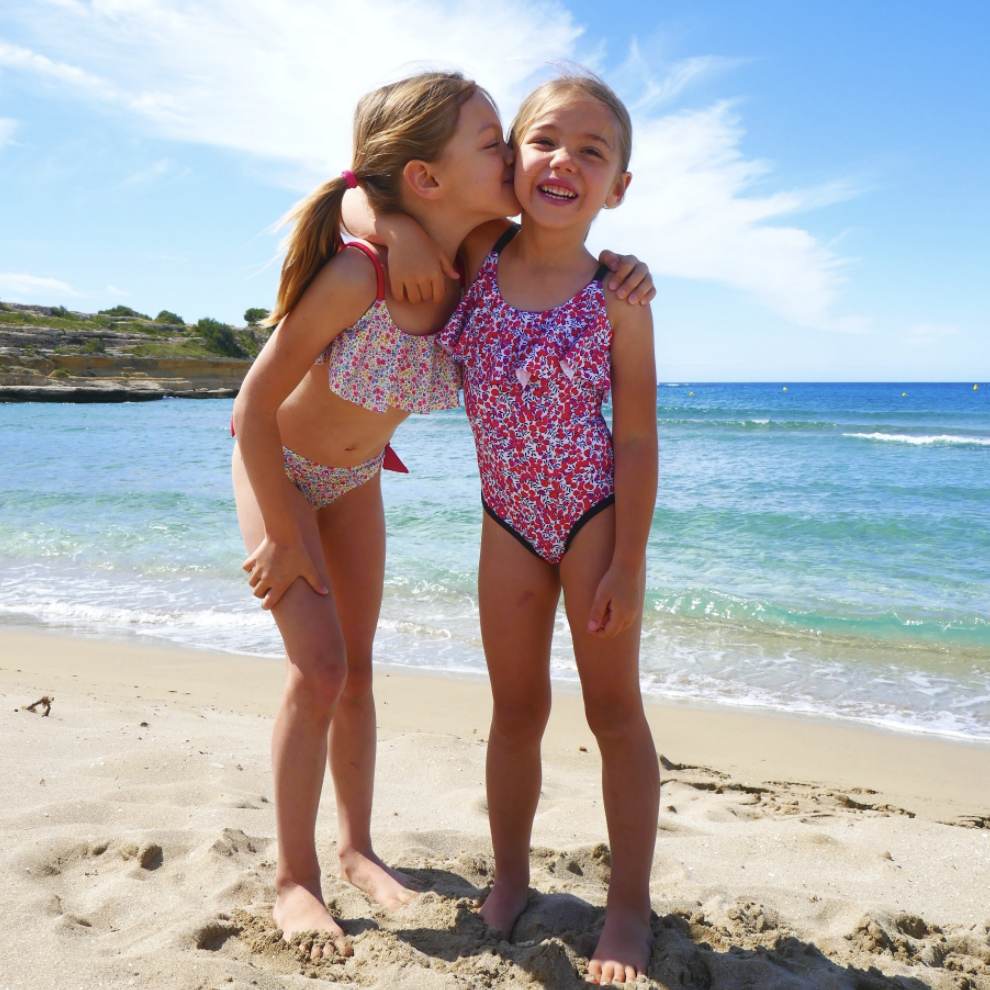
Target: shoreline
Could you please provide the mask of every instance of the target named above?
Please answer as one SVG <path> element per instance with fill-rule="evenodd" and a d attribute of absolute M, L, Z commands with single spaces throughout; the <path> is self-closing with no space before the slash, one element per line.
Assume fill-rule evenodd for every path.
<path fill-rule="evenodd" d="M 708 764 L 747 780 L 812 779 L 825 786 L 867 789 L 876 793 L 876 803 L 893 803 L 934 820 L 976 814 L 990 815 L 990 746 L 982 741 L 932 736 L 820 717 L 692 702 L 645 700 L 645 707 L 659 753 L 679 764 Z M 274 716 L 282 687 L 282 662 L 274 658 L 104 639 L 67 636 L 51 630 L 0 626 L 0 694 L 19 679 L 45 693 L 98 689 L 104 700 L 162 702 L 186 699 L 185 705 L 205 705 L 242 714 Z M 486 737 L 490 713 L 490 695 L 486 676 L 377 663 L 375 684 L 380 729 L 427 732 L 442 724 L 461 734 L 473 729 Z M 555 755 L 584 746 L 590 753 L 596 744 L 586 725 L 579 686 L 553 681 L 554 704 L 546 739 Z M 120 683 L 119 668 L 129 659 L 137 659 L 132 686 Z"/>
<path fill-rule="evenodd" d="M 354 956 L 314 962 L 282 941 L 271 920 L 276 845 L 269 744 L 282 681 L 281 664 L 265 658 L 155 647 L 0 626 L 0 767 L 7 797 L 0 811 L 0 903 L 7 935 L 0 947 L 0 988 L 128 986 L 295 990 L 322 984 L 357 990 L 579 990 L 602 923 L 611 861 L 601 800 L 600 760 L 577 694 L 556 689 L 543 749 L 544 777 L 534 829 L 530 902 L 508 940 L 482 924 L 473 905 L 493 880 L 484 773 L 491 696 L 485 682 L 383 668 L 377 673 L 378 753 L 373 829 L 377 853 L 413 878 L 425 893 L 391 915 L 337 877 L 335 797 L 328 778 L 323 790 L 317 832 L 324 895 L 354 944 Z M 758 987 L 762 990 L 986 990 L 990 983 L 990 748 L 771 715 L 649 704 L 646 709 L 661 756 L 661 807 L 651 879 L 653 947 L 645 989 Z M 45 694 L 55 697 L 48 717 L 23 710 Z"/>
<path fill-rule="evenodd" d="M 666 696 L 643 690 L 644 705 L 657 707 L 754 716 L 829 727 L 842 727 L 890 736 L 935 741 L 990 750 L 990 738 L 970 737 L 962 734 L 870 720 L 864 717 L 777 708 L 756 704 L 737 704 L 700 698 Z M 121 629 L 115 632 L 91 631 L 42 621 L 22 621 L 0 621 L 0 644 L 5 631 L 61 637 L 65 639 L 111 643 L 151 650 L 174 651 L 204 656 L 241 657 L 249 661 L 281 664 L 282 656 L 273 654 L 248 654 L 183 643 L 163 637 Z M 416 666 L 375 659 L 375 671 L 418 677 L 488 684 L 487 675 L 482 671 Z M 551 676 L 554 692 L 580 696 L 581 690 L 576 673 L 567 678 Z"/>

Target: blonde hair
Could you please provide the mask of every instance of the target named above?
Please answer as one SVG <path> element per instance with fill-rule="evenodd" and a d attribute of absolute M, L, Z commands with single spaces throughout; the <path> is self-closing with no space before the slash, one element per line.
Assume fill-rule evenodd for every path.
<path fill-rule="evenodd" d="M 400 212 L 400 192 L 404 166 L 411 160 L 436 161 L 455 132 L 462 106 L 478 92 L 488 93 L 458 72 L 425 72 L 382 87 L 361 97 L 355 111 L 353 133 L 353 159 L 350 169 L 365 192 L 372 208 L 381 212 Z M 282 222 L 295 224 L 285 242 L 286 253 L 274 309 L 264 323 L 273 327 L 292 310 L 322 267 L 341 249 L 341 205 L 348 185 L 342 176 L 330 179 L 291 209 Z"/>
<path fill-rule="evenodd" d="M 558 75 L 539 86 L 524 100 L 517 113 L 510 129 L 508 143 L 514 152 L 536 118 L 549 106 L 560 106 L 576 98 L 594 99 L 610 110 L 615 120 L 620 174 L 628 170 L 632 149 L 632 124 L 628 110 L 613 90 L 596 74 L 576 64 L 563 63 L 557 65 Z"/>

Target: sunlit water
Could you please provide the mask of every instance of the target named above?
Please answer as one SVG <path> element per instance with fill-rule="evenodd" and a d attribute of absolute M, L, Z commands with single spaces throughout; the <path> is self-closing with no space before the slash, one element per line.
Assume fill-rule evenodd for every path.
<path fill-rule="evenodd" d="M 858 719 L 903 729 L 990 740 L 990 389 L 958 385 L 724 385 L 681 385 L 659 389 L 660 489 L 648 553 L 649 575 L 642 659 L 643 689 L 655 696 Z M 0 405 L 0 623 L 37 623 L 97 636 L 135 634 L 192 646 L 278 656 L 278 631 L 247 590 L 229 480 L 229 401 L 168 401 L 120 405 Z M 473 445 L 463 411 L 408 420 L 394 442 L 411 475 L 384 474 L 389 546 L 385 601 L 377 645 L 378 657 L 396 665 L 462 672 L 484 671 L 475 586 L 481 514 Z M 553 673 L 562 681 L 576 678 L 562 615 L 553 647 Z"/>

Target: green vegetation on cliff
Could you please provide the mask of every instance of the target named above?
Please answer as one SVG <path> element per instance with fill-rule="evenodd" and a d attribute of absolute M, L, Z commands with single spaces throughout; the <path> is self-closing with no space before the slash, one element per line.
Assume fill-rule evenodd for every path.
<path fill-rule="evenodd" d="M 269 335 L 266 329 L 255 326 L 236 328 L 207 316 L 191 326 L 171 311 L 162 310 L 154 320 L 124 305 L 93 314 L 71 311 L 61 307 L 29 306 L 0 303 L 0 386 L 81 385 L 80 379 L 166 381 L 207 382 L 209 388 L 236 388 Z"/>

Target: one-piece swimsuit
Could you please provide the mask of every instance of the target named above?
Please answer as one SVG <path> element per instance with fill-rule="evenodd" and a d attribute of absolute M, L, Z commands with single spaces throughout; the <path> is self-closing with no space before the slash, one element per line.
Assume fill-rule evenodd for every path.
<path fill-rule="evenodd" d="M 498 287 L 498 262 L 501 251 L 520 228 L 512 227 L 499 239 L 438 340 L 463 368 L 465 405 L 475 438 L 485 511 L 536 555 L 551 563 L 559 563 L 585 522 L 614 502 L 613 441 L 601 410 L 609 395 L 612 328 L 606 313 L 602 280 L 609 270 L 601 265 L 592 281 L 566 304 L 541 312 L 518 311 L 504 300 Z"/>

